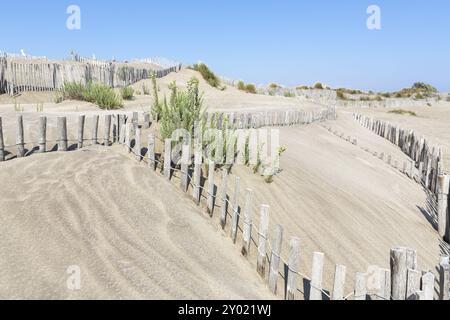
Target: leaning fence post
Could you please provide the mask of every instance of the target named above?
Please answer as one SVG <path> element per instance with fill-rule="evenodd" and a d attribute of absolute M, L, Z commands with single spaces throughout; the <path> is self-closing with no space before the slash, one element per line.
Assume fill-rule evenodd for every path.
<path fill-rule="evenodd" d="M 105 115 L 105 123 L 104 142 L 104 146 L 109 146 L 110 140 L 111 122 L 111 115 Z"/>
<path fill-rule="evenodd" d="M 367 273 L 358 273 L 360 272 L 356 273 L 355 286 L 355 290 L 354 294 L 355 300 L 366 300 L 367 290 Z"/>
<path fill-rule="evenodd" d="M 277 290 L 278 277 L 280 260 L 281 254 L 281 249 L 283 233 L 283 229 L 281 225 L 275 225 L 274 236 L 272 245 L 272 249 L 269 270 L 269 289 L 272 293 L 276 294 Z"/>
<path fill-rule="evenodd" d="M 239 202 L 240 182 L 240 178 L 236 176 L 235 181 L 235 186 L 233 200 L 233 211 L 231 227 L 231 237 L 234 244 L 236 241 L 237 233 L 239 218 Z"/>
<path fill-rule="evenodd" d="M 449 176 L 445 175 L 440 175 L 438 178 L 438 228 L 439 236 L 445 240 L 450 241 L 450 234 L 448 234 L 449 231 L 447 230 L 448 224 L 448 203 L 449 181 Z"/>
<path fill-rule="evenodd" d="M 243 225 L 243 242 L 241 251 L 242 255 L 247 256 L 249 253 L 251 241 L 252 218 L 252 190 L 247 188 L 246 192 L 245 201 L 245 205 L 243 211 L 244 220 Z"/>
<path fill-rule="evenodd" d="M 135 141 L 134 152 L 138 161 L 140 162 L 142 160 L 141 151 L 141 130 L 138 126 L 135 130 Z"/>
<path fill-rule="evenodd" d="M 84 136 L 84 129 L 85 119 L 85 115 L 79 115 L 78 122 L 78 149 L 79 149 L 83 148 Z"/>
<path fill-rule="evenodd" d="M 441 260 L 439 272 L 440 276 L 440 299 L 443 300 L 448 301 L 450 298 L 450 269 L 449 258 L 448 256 L 446 257 L 442 257 Z"/>
<path fill-rule="evenodd" d="M 0 162 L 4 161 L 5 160 L 4 143 L 3 132 L 2 123 L 2 119 L 0 116 Z"/>
<path fill-rule="evenodd" d="M 17 116 L 17 124 L 18 128 L 17 129 L 16 142 L 18 150 L 18 154 L 17 157 L 19 158 L 24 156 L 25 154 L 24 134 L 23 121 L 23 117 L 24 116 L 21 115 Z"/>
<path fill-rule="evenodd" d="M 288 265 L 287 293 L 287 300 L 294 300 L 297 289 L 297 275 L 299 271 L 299 267 L 300 257 L 299 258 L 300 250 L 300 239 L 293 237 L 290 242 L 290 246 Z"/>
<path fill-rule="evenodd" d="M 190 145 L 189 143 L 187 144 L 183 144 L 182 147 L 181 169 L 181 175 L 182 173 L 181 181 L 180 185 L 183 192 L 187 192 L 188 188 L 189 168 L 191 156 L 190 153 Z"/>
<path fill-rule="evenodd" d="M 336 265 L 335 270 L 334 281 L 333 290 L 331 298 L 333 300 L 343 300 L 344 298 L 344 294 L 346 274 L 346 267 L 342 265 Z"/>
<path fill-rule="evenodd" d="M 38 140 L 39 146 L 39 153 L 45 153 L 46 151 L 46 135 L 47 119 L 45 116 L 41 116 L 40 118 L 39 125 L 39 142 Z"/>
<path fill-rule="evenodd" d="M 322 282 L 323 274 L 324 258 L 324 254 L 319 252 L 313 252 L 312 272 L 310 286 L 310 293 L 309 300 L 322 300 Z"/>
<path fill-rule="evenodd" d="M 155 137 L 153 134 L 149 134 L 148 137 L 148 166 L 154 170 L 156 169 L 155 152 Z"/>
<path fill-rule="evenodd" d="M 393 300 L 405 300 L 406 294 L 407 272 L 407 252 L 406 248 L 397 247 L 392 249 L 390 253 L 391 281 L 391 295 Z"/>
<path fill-rule="evenodd" d="M 228 171 L 225 169 L 222 170 L 221 191 L 221 217 L 220 221 L 222 229 L 224 229 L 226 224 L 227 215 L 228 203 L 227 189 Z"/>
<path fill-rule="evenodd" d="M 67 135 L 67 121 L 66 117 L 58 117 L 57 120 L 58 140 L 58 151 L 67 151 L 68 144 Z"/>
<path fill-rule="evenodd" d="M 215 186 L 214 182 L 215 162 L 210 160 L 208 163 L 208 187 L 207 208 L 207 213 L 211 216 L 213 215 L 214 207 L 214 202 L 215 196 L 214 192 Z"/>
<path fill-rule="evenodd" d="M 99 115 L 94 115 L 93 118 L 92 135 L 92 144 L 98 144 L 98 129 L 99 119 Z"/>
<path fill-rule="evenodd" d="M 171 155 L 172 141 L 171 139 L 167 139 L 165 140 L 164 159 L 164 177 L 168 180 L 170 180 L 171 176 Z"/>
<path fill-rule="evenodd" d="M 258 248 L 257 267 L 257 271 L 259 275 L 263 278 L 265 277 L 266 252 L 266 242 L 268 233 L 269 219 L 269 205 L 261 205 L 260 220 L 259 228 L 258 243 Z"/>
<path fill-rule="evenodd" d="M 201 192 L 200 194 L 201 174 L 202 154 L 201 150 L 195 150 L 194 161 L 194 175 L 193 180 L 194 178 L 193 185 L 194 183 L 193 192 L 193 197 L 196 204 L 199 205 L 200 203 L 200 198 Z"/>

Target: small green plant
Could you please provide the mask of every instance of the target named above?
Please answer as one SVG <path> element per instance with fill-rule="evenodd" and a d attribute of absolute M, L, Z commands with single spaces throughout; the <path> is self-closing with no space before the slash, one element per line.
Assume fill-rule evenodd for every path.
<path fill-rule="evenodd" d="M 322 89 L 324 89 L 322 83 L 318 82 L 314 84 L 314 89 L 324 90 Z"/>
<path fill-rule="evenodd" d="M 241 80 L 239 81 L 238 81 L 237 85 L 237 89 L 243 91 L 245 91 L 245 83 Z"/>
<path fill-rule="evenodd" d="M 293 98 L 296 96 L 294 92 L 290 91 L 286 91 L 283 93 L 284 97 Z"/>
<path fill-rule="evenodd" d="M 38 103 L 36 107 L 36 111 L 39 112 L 43 112 L 44 110 L 44 103 Z"/>
<path fill-rule="evenodd" d="M 403 109 L 394 109 L 392 110 L 391 110 L 387 113 L 395 114 L 404 115 L 417 116 L 417 114 L 415 112 Z"/>
<path fill-rule="evenodd" d="M 215 88 L 221 88 L 221 83 L 218 77 L 211 71 L 207 65 L 203 63 L 198 63 L 200 64 L 195 64 L 190 68 L 192 69 L 199 72 L 202 76 L 205 81 L 210 85 Z"/>
<path fill-rule="evenodd" d="M 131 86 L 127 86 L 122 88 L 121 89 L 121 95 L 124 100 L 132 100 L 134 96 L 135 91 L 134 90 Z"/>
<path fill-rule="evenodd" d="M 416 94 L 414 98 L 417 100 L 421 100 L 425 98 L 424 97 L 420 92 Z"/>
<path fill-rule="evenodd" d="M 159 89 L 157 85 L 156 74 L 154 71 L 150 76 L 152 84 L 153 97 L 153 101 L 151 111 L 153 119 L 157 121 L 159 121 L 161 116 L 162 110 L 162 104 L 160 103 L 158 95 Z"/>
<path fill-rule="evenodd" d="M 245 91 L 248 93 L 256 94 L 256 88 L 254 84 L 247 84 L 245 87 Z"/>
<path fill-rule="evenodd" d="M 343 100 L 347 100 L 347 98 L 343 90 L 339 89 L 336 91 L 337 97 L 338 99 Z"/>

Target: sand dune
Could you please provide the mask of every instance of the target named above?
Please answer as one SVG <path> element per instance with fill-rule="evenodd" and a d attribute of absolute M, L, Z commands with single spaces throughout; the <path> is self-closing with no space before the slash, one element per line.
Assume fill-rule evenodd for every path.
<path fill-rule="evenodd" d="M 210 299 L 221 298 L 252 299 L 273 298 L 247 262 L 237 254 L 229 241 L 223 240 L 224 236 L 200 214 L 193 204 L 155 173 L 124 156 L 121 148 L 106 149 L 99 146 L 63 154 L 52 153 L 0 163 L 0 178 L 3 182 L 0 186 L 0 232 L 2 240 L 0 247 L 0 297 L 7 299 L 29 298 L 64 299 L 84 298 L 91 299 L 139 299 L 194 298 Z M 72 265 L 78 265 L 81 269 L 81 291 L 69 291 L 66 286 L 67 276 L 66 269 Z"/>

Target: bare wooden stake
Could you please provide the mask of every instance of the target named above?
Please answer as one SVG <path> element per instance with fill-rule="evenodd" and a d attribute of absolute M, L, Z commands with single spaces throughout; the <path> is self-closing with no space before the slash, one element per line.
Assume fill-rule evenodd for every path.
<path fill-rule="evenodd" d="M 390 300 L 391 296 L 391 273 L 389 269 L 380 269 L 380 287 L 377 294 L 378 298 L 378 300 Z"/>
<path fill-rule="evenodd" d="M 391 273 L 391 295 L 393 300 L 405 300 L 406 294 L 407 272 L 407 249 L 405 248 L 398 247 L 391 249 L 390 259 Z"/>
<path fill-rule="evenodd" d="M 251 241 L 252 221 L 252 190 L 247 188 L 246 192 L 245 201 L 245 205 L 243 211 L 244 220 L 243 225 L 243 240 L 241 252 L 246 257 L 249 253 Z"/>
<path fill-rule="evenodd" d="M 228 175 L 228 171 L 225 169 L 222 170 L 221 191 L 221 217 L 220 221 L 221 223 L 222 229 L 224 229 L 226 225 L 227 215 L 228 206 L 227 185 Z"/>
<path fill-rule="evenodd" d="M 266 253 L 266 243 L 268 234 L 269 218 L 269 205 L 261 205 L 260 219 L 258 239 L 258 248 L 257 267 L 257 271 L 259 275 L 263 278 L 265 278 Z"/>
<path fill-rule="evenodd" d="M 406 300 L 417 300 L 417 291 L 421 290 L 420 289 L 420 286 L 421 274 L 418 270 L 408 269 L 407 274 L 407 283 L 406 296 Z"/>
<path fill-rule="evenodd" d="M 180 186 L 183 191 L 183 192 L 187 192 L 188 188 L 188 182 L 189 172 L 188 172 L 191 159 L 190 149 L 190 145 L 188 144 L 183 144 L 182 149 L 181 170 L 182 177 L 181 178 Z"/>
<path fill-rule="evenodd" d="M 366 300 L 367 298 L 367 273 L 356 273 L 355 286 L 355 291 L 354 296 L 355 294 L 355 300 Z"/>
<path fill-rule="evenodd" d="M 0 116 L 0 162 L 3 162 L 5 159 L 4 140 L 3 135 L 2 121 L 2 119 Z"/>
<path fill-rule="evenodd" d="M 111 123 L 111 115 L 105 115 L 105 123 L 104 142 L 104 146 L 109 146 L 110 142 Z"/>
<path fill-rule="evenodd" d="M 92 132 L 92 143 L 94 144 L 98 144 L 98 133 L 99 117 L 98 115 L 94 115 L 93 117 Z"/>
<path fill-rule="evenodd" d="M 343 300 L 344 298 L 345 293 L 344 291 L 345 287 L 346 271 L 346 267 L 341 265 L 336 265 L 335 269 L 334 282 L 333 290 L 331 298 L 333 300 Z"/>
<path fill-rule="evenodd" d="M 148 137 L 148 165 L 152 170 L 156 170 L 155 147 L 155 137 L 153 134 L 149 134 Z"/>
<path fill-rule="evenodd" d="M 288 264 L 287 292 L 286 299 L 289 300 L 294 300 L 296 295 L 297 287 L 297 280 L 299 271 L 300 257 L 300 238 L 291 238 Z"/>
<path fill-rule="evenodd" d="M 79 149 L 83 148 L 84 138 L 84 131 L 85 119 L 85 115 L 79 115 L 78 120 L 78 149 Z"/>
<path fill-rule="evenodd" d="M 214 177 L 215 169 L 215 165 L 214 161 L 209 161 L 208 164 L 208 187 L 207 208 L 207 212 L 211 217 L 213 214 L 214 209 L 215 189 Z"/>
<path fill-rule="evenodd" d="M 17 116 L 17 129 L 16 142 L 18 150 L 18 152 L 17 157 L 20 158 L 24 156 L 25 154 L 24 132 L 23 121 L 23 117 L 24 116 L 21 115 Z"/>
<path fill-rule="evenodd" d="M 272 293 L 277 294 L 277 286 L 278 280 L 279 268 L 281 253 L 281 249 L 283 234 L 283 229 L 281 225 L 276 225 L 274 231 L 274 236 L 272 244 L 272 249 L 270 262 L 269 273 L 269 279 L 268 283 L 269 285 L 269 289 Z"/>
<path fill-rule="evenodd" d="M 196 204 L 199 205 L 200 203 L 200 198 L 201 192 L 200 188 L 201 180 L 201 172 L 202 158 L 202 154 L 201 150 L 195 150 L 194 159 L 194 174 L 193 181 L 194 186 L 193 189 L 193 197 Z"/>
<path fill-rule="evenodd" d="M 136 158 L 139 162 L 142 160 L 141 149 L 141 130 L 138 126 L 135 131 L 135 141 L 134 152 L 136 156 Z"/>
<path fill-rule="evenodd" d="M 67 131 L 67 121 L 66 117 L 58 117 L 57 120 L 58 140 L 58 151 L 67 151 L 68 146 Z"/>
<path fill-rule="evenodd" d="M 423 296 L 421 300 L 433 300 L 434 296 L 434 287 L 435 277 L 433 273 L 429 272 L 426 272 L 422 277 L 422 286 Z"/>
<path fill-rule="evenodd" d="M 171 163 L 172 163 L 171 159 L 172 145 L 172 141 L 171 139 L 167 139 L 165 140 L 164 159 L 164 177 L 168 180 L 170 180 L 171 176 Z"/>
<path fill-rule="evenodd" d="M 322 280 L 323 276 L 324 258 L 324 254 L 319 252 L 314 252 L 313 254 L 312 271 L 310 287 L 310 293 L 309 300 L 322 300 Z"/>
<path fill-rule="evenodd" d="M 447 230 L 448 226 L 448 204 L 449 182 L 449 176 L 443 175 L 438 176 L 438 231 L 439 235 L 442 239 L 449 240 L 450 235 L 446 234 L 450 231 Z"/>
<path fill-rule="evenodd" d="M 443 258 L 440 264 L 440 268 L 439 272 L 440 276 L 440 299 L 443 300 L 448 301 L 450 298 L 450 269 L 449 258 L 448 256 L 444 258 Z"/>
<path fill-rule="evenodd" d="M 240 178 L 236 176 L 235 181 L 235 186 L 233 200 L 233 210 L 231 228 L 231 236 L 233 243 L 236 243 L 237 233 L 239 218 L 239 203 L 240 183 Z"/>
<path fill-rule="evenodd" d="M 47 122 L 47 118 L 44 116 L 40 116 L 39 125 L 39 142 L 38 140 L 39 146 L 39 153 L 45 153 L 46 151 L 46 134 Z"/>

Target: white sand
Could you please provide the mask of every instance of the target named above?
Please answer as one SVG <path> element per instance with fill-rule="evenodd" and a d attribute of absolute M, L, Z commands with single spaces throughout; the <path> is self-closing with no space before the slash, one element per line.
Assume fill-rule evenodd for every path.
<path fill-rule="evenodd" d="M 115 147 L 108 151 L 101 147 L 92 147 L 85 150 L 61 154 L 53 153 L 0 163 L 1 194 L 0 207 L 0 297 L 6 299 L 72 299 L 76 298 L 91 299 L 165 299 L 169 298 L 178 299 L 250 299 L 273 298 L 249 264 L 232 245 L 229 239 L 218 231 L 217 227 L 199 213 L 190 200 L 185 199 L 177 189 L 166 182 L 157 174 L 123 155 L 122 148 Z M 73 264 L 81 268 L 81 291 L 71 291 L 66 288 L 66 269 Z"/>

